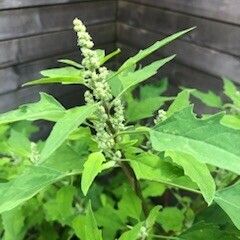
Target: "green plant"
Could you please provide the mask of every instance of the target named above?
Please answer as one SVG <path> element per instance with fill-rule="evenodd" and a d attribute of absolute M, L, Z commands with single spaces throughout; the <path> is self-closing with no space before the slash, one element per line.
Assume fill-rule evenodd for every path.
<path fill-rule="evenodd" d="M 240 239 L 240 184 L 238 180 L 240 172 L 240 131 L 227 124 L 220 123 L 227 116 L 223 112 L 202 118 L 197 118 L 188 97 L 195 92 L 186 88 L 175 97 L 161 96 L 167 88 L 167 81 L 163 80 L 157 85 L 137 85 L 158 73 L 158 69 L 174 58 L 173 56 L 156 61 L 146 66 L 138 68 L 138 63 L 150 54 L 191 30 L 182 31 L 158 42 L 129 59 L 116 71 L 111 71 L 102 65 L 121 51 L 117 50 L 107 56 L 103 50 L 93 50 L 93 41 L 80 20 L 74 19 L 74 26 L 83 58 L 81 64 L 67 59 L 59 60 L 69 66 L 60 68 L 41 71 L 42 78 L 28 83 L 28 85 L 53 83 L 70 84 L 84 84 L 88 89 L 85 94 L 86 105 L 72 108 L 67 110 L 49 94 L 41 93 L 40 101 L 22 106 L 16 110 L 0 115 L 0 149 L 1 155 L 0 182 L 0 211 L 1 215 L 0 232 L 4 240 L 36 239 L 40 240 L 51 239 L 112 240 L 177 239 L 181 240 L 204 239 Z M 31 123 L 38 119 L 56 122 L 46 141 L 40 140 L 32 143 L 30 135 L 39 130 Z M 240 101 L 235 90 L 231 94 L 235 106 Z M 158 109 L 157 116 L 153 116 Z"/>

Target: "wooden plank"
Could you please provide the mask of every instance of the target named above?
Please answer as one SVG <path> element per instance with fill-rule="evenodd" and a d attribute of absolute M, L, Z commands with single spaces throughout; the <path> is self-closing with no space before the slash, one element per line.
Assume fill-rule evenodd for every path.
<path fill-rule="evenodd" d="M 130 2 L 135 2 L 139 4 L 143 4 L 155 7 L 157 7 L 171 10 L 172 11 L 177 11 L 188 14 L 207 18 L 216 20 L 235 24 L 240 25 L 240 1 L 238 0 L 181 0 L 163 0 L 159 1 L 153 0 L 127 0 Z"/>
<path fill-rule="evenodd" d="M 209 74 L 217 77 L 226 76 L 232 79 L 237 82 L 240 82 L 239 75 L 240 77 L 240 62 L 239 58 L 226 54 L 221 53 L 207 48 L 201 47 L 191 43 L 180 40 L 176 40 L 176 41 L 166 47 L 162 48 L 160 51 L 163 56 L 166 56 L 177 53 L 177 61 L 182 63 L 192 68 L 194 68 Z M 152 44 L 156 41 L 167 36 L 162 34 L 158 34 L 142 29 L 132 27 L 125 24 L 120 23 L 118 26 L 118 30 L 119 42 L 141 49 L 146 47 Z"/>
<path fill-rule="evenodd" d="M 187 15 L 157 8 L 121 1 L 119 5 L 119 9 L 118 13 L 119 17 L 119 21 L 127 24 L 137 28 L 142 28 L 158 33 L 170 34 L 193 26 L 197 26 L 197 29 L 190 34 L 184 37 L 185 40 L 195 44 L 217 50 L 223 52 L 230 53 L 231 55 L 240 56 L 240 45 L 239 41 L 240 37 L 240 27 L 223 23 Z"/>
<path fill-rule="evenodd" d="M 0 42 L 0 53 L 1 51 L 0 60 L 0 68 L 11 66 L 16 64 L 31 61 L 56 55 L 58 55 L 77 50 L 76 39 L 75 33 L 71 30 L 61 31 L 62 32 L 51 33 L 29 37 L 5 41 Z M 98 45 L 106 43 L 111 43 L 115 41 L 115 23 L 106 23 L 108 24 L 94 25 L 89 27 L 89 31 L 91 34 L 96 44 Z"/>
<path fill-rule="evenodd" d="M 84 2 L 99 1 L 97 0 L 36 0 L 38 1 L 34 0 L 1 0 L 0 3 L 0 10 L 3 9 L 12 9 L 29 7 L 33 7 L 47 5 L 65 4 L 72 3 Z"/>
<path fill-rule="evenodd" d="M 30 63 L 18 65 L 8 68 L 0 70 L 0 86 L 8 86 L 7 92 L 8 91 L 12 91 L 5 94 L 1 94 L 6 92 L 6 87 L 0 89 L 0 106 L 0 112 L 6 111 L 14 108 L 23 103 L 30 101 L 35 100 L 38 92 L 41 91 L 46 91 L 60 97 L 63 102 L 66 106 L 72 106 L 77 103 L 76 101 L 76 94 L 72 94 L 78 91 L 80 94 L 77 95 L 81 96 L 81 91 L 79 91 L 83 88 L 76 85 L 66 86 L 67 85 L 62 86 L 58 84 L 48 85 L 43 85 L 36 87 L 28 87 L 26 91 L 22 89 L 26 88 L 20 88 L 21 85 L 27 81 L 38 78 L 40 70 L 64 65 L 57 63 L 57 59 L 65 58 L 72 59 L 81 62 L 81 57 L 79 51 L 70 53 L 63 55 L 45 59 L 38 60 Z M 98 48 L 105 49 L 108 54 L 115 49 L 116 49 L 116 45 L 114 43 L 98 46 Z M 67 99 L 63 98 L 67 94 L 72 95 L 72 97 Z M 29 95 L 28 92 L 33 92 L 34 93 Z M 15 93 L 16 89 L 19 93 Z M 12 85 L 9 86 L 10 81 Z M 112 65 L 110 62 L 110 66 Z"/>
<path fill-rule="evenodd" d="M 41 34 L 54 31 L 60 31 L 68 29 L 72 29 L 72 22 L 75 17 L 79 17 L 88 25 L 92 25 L 102 23 L 111 22 L 115 21 L 116 17 L 116 1 L 100 1 L 98 2 L 88 2 L 75 4 L 51 6 L 36 8 L 32 8 L 1 11 L 0 14 L 0 40 L 17 38 L 32 35 Z"/>

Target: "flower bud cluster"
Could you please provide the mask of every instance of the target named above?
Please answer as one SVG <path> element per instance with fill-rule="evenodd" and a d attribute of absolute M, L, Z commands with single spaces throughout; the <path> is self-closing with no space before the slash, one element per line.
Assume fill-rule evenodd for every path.
<path fill-rule="evenodd" d="M 167 112 L 161 109 L 157 111 L 159 112 L 158 113 L 155 119 L 154 118 L 154 123 L 157 124 L 161 122 L 166 120 L 167 118 L 166 113 Z"/>
<path fill-rule="evenodd" d="M 98 56 L 97 52 L 92 49 L 94 45 L 91 37 L 86 30 L 86 28 L 82 22 L 82 21 L 76 18 L 73 22 L 74 26 L 74 30 L 77 32 L 78 42 L 78 46 L 79 46 L 83 56 L 82 65 L 84 69 L 84 78 L 85 84 L 90 90 L 86 90 L 84 97 L 87 104 L 91 104 L 98 103 L 98 108 L 95 114 L 96 120 L 95 118 L 92 122 L 96 131 L 96 140 L 98 144 L 100 149 L 104 152 L 106 156 L 111 158 L 117 160 L 121 159 L 121 152 L 114 150 L 116 142 L 114 135 L 120 130 L 124 129 L 124 109 L 122 104 L 120 100 L 113 101 L 114 105 L 114 113 L 111 113 L 110 109 L 111 107 L 111 101 L 113 97 L 111 93 L 110 85 L 108 84 L 107 77 L 109 74 L 108 68 L 100 66 L 100 60 Z"/>

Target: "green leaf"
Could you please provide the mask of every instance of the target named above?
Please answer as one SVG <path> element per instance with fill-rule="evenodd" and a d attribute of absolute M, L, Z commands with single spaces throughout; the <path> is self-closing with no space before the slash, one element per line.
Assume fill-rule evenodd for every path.
<path fill-rule="evenodd" d="M 96 108 L 96 105 L 91 105 L 87 106 L 77 107 L 71 109 L 66 112 L 65 116 L 57 121 L 52 130 L 49 136 L 41 153 L 40 159 L 40 163 L 44 161 L 61 146 L 68 137 L 74 130 L 78 128 L 79 125 L 85 121 L 88 117 L 92 115 Z"/>
<path fill-rule="evenodd" d="M 176 56 L 174 55 L 169 57 L 168 57 L 154 62 L 149 65 L 144 67 L 141 69 L 134 72 L 129 72 L 129 73 L 125 75 L 124 73 L 118 76 L 122 84 L 122 90 L 119 95 L 120 96 L 130 88 L 151 77 L 156 74 L 158 69 L 163 66 L 170 61 Z"/>
<path fill-rule="evenodd" d="M 120 215 L 121 219 L 125 219 L 128 217 L 134 218 L 135 219 L 140 220 L 140 218 L 142 210 L 142 206 L 141 201 L 136 195 L 130 188 L 125 186 L 123 190 L 123 194 L 122 198 L 118 204 L 119 212 L 119 217 Z"/>
<path fill-rule="evenodd" d="M 213 92 L 212 91 L 208 91 L 207 93 L 202 92 L 198 90 L 193 90 L 191 93 L 193 96 L 197 98 L 205 104 L 210 107 L 219 108 L 221 109 L 223 105 L 222 99 Z"/>
<path fill-rule="evenodd" d="M 151 229 L 154 225 L 160 213 L 161 206 L 155 206 L 150 212 L 146 220 L 146 227 L 147 229 Z"/>
<path fill-rule="evenodd" d="M 240 115 L 224 115 L 222 119 L 221 120 L 221 124 L 225 125 L 225 126 L 239 130 L 240 130 Z"/>
<path fill-rule="evenodd" d="M 240 217 L 239 219 L 240 213 L 240 182 L 238 182 L 238 183 L 234 185 L 224 189 L 217 192 L 214 200 L 228 215 L 231 219 L 237 228 L 240 230 Z"/>
<path fill-rule="evenodd" d="M 218 114 L 203 120 L 195 118 L 192 112 L 192 107 L 188 107 L 176 113 L 150 131 L 150 138 L 153 148 L 158 151 L 168 151 L 166 150 L 182 152 L 193 156 L 197 160 L 203 163 L 207 163 L 240 174 L 240 131 L 229 128 L 219 124 L 223 114 Z"/>
<path fill-rule="evenodd" d="M 143 222 L 139 222 L 138 224 L 134 226 L 131 230 L 124 232 L 119 239 L 120 240 L 137 240 L 139 239 L 139 235 L 142 227 L 143 226 Z"/>
<path fill-rule="evenodd" d="M 97 240 L 102 240 L 102 234 L 100 230 L 99 231 L 98 226 L 92 210 L 91 203 L 89 203 L 87 210 L 85 222 L 85 235 L 86 239 Z"/>
<path fill-rule="evenodd" d="M 160 212 L 158 217 L 157 220 L 158 223 L 161 224 L 162 228 L 167 232 L 171 231 L 178 232 L 183 228 L 184 214 L 182 211 L 175 207 L 165 207 L 167 208 L 163 208 Z"/>
<path fill-rule="evenodd" d="M 32 166 L 25 170 L 22 174 L 18 176 L 14 179 L 6 183 L 0 183 L 0 213 L 10 210 L 31 198 L 43 189 L 49 185 L 67 176 L 78 174 L 82 172 L 83 166 L 83 161 L 80 160 L 80 156 L 70 148 L 66 146 L 63 146 L 50 158 L 45 162 L 37 166 Z"/>
<path fill-rule="evenodd" d="M 92 183 L 95 178 L 102 170 L 102 166 L 103 164 L 106 160 L 104 156 L 101 152 L 96 152 L 91 154 L 90 154 L 87 160 L 84 164 L 84 167 L 82 175 L 81 186 L 82 191 L 85 196 L 86 196 L 89 189 Z"/>
<path fill-rule="evenodd" d="M 102 58 L 100 61 L 100 65 L 102 65 L 109 60 L 121 52 L 121 51 L 118 47 L 118 49 L 107 55 L 103 57 Z"/>
<path fill-rule="evenodd" d="M 24 86 L 28 85 L 43 84 L 53 83 L 72 84 L 83 84 L 84 82 L 83 74 L 83 70 L 77 69 L 73 67 L 65 67 L 61 68 L 56 68 L 52 69 L 44 70 L 40 72 L 44 77 L 37 80 L 33 80 L 24 84 Z"/>
<path fill-rule="evenodd" d="M 152 117 L 155 111 L 159 109 L 166 101 L 169 101 L 173 99 L 170 97 L 153 97 L 151 98 L 147 98 L 143 100 L 134 100 L 128 103 L 128 107 L 126 113 L 127 119 L 129 122 L 136 121 L 147 118 Z"/>
<path fill-rule="evenodd" d="M 84 67 L 82 65 L 74 61 L 67 59 L 62 59 L 58 60 L 58 62 L 66 64 L 77 68 L 81 69 Z"/>
<path fill-rule="evenodd" d="M 175 163 L 183 168 L 184 170 L 185 175 L 189 176 L 193 182 L 197 184 L 207 203 L 210 205 L 213 200 L 215 194 L 215 190 L 216 188 L 215 183 L 206 164 L 202 163 L 198 161 L 190 155 L 184 153 L 173 151 L 167 151 L 165 155 L 171 157 L 174 163 Z"/>
<path fill-rule="evenodd" d="M 95 216 L 99 226 L 103 228 L 102 230 L 103 232 L 103 239 L 114 239 L 118 230 L 121 229 L 124 225 L 119 216 L 118 215 L 118 211 L 108 204 L 103 207 L 102 207 L 95 212 Z"/>
<path fill-rule="evenodd" d="M 232 81 L 226 78 L 223 78 L 224 84 L 224 91 L 225 95 L 227 95 L 233 102 L 236 106 L 240 108 L 240 93 L 237 88 Z"/>
<path fill-rule="evenodd" d="M 167 78 L 163 78 L 156 84 L 147 84 L 143 86 L 140 86 L 140 99 L 143 100 L 148 99 L 146 98 L 151 98 L 158 97 L 166 91 L 168 87 L 168 80 Z"/>
<path fill-rule="evenodd" d="M 125 62 L 124 63 L 115 74 L 116 75 L 135 65 L 140 61 L 148 56 L 159 49 L 160 48 L 168 44 L 176 39 L 189 32 L 193 30 L 196 27 L 194 27 L 176 33 L 162 40 L 158 41 L 151 46 L 145 49 L 146 50 L 141 50 L 134 56 L 130 58 Z M 114 77 L 114 74 L 113 76 L 110 77 Z"/>
<path fill-rule="evenodd" d="M 3 240 L 22 240 L 24 236 L 24 227 L 25 225 L 24 220 L 25 220 L 22 209 L 20 208 L 16 208 L 2 214 L 2 221 L 4 229 L 4 235 Z"/>
<path fill-rule="evenodd" d="M 40 101 L 35 103 L 32 103 L 20 106 L 17 110 L 14 110 L 0 115 L 0 124 L 6 124 L 18 121 L 26 120 L 31 121 L 42 119 L 44 120 L 55 121 L 64 116 L 66 110 L 65 109 L 58 101 L 51 96 L 45 93 L 40 93 Z"/>
<path fill-rule="evenodd" d="M 47 221 L 58 221 L 63 224 L 70 224 L 73 216 L 74 214 L 74 208 L 72 207 L 73 199 L 75 191 L 74 187 L 70 186 L 65 186 L 63 187 L 57 191 L 56 196 L 55 198 L 48 201 L 43 205 Z"/>
<path fill-rule="evenodd" d="M 136 175 L 137 179 L 142 179 L 159 182 L 168 185 L 172 185 L 172 186 L 195 192 L 195 186 L 194 184 L 193 186 L 191 181 L 187 179 L 183 179 L 182 176 L 183 172 L 177 167 L 168 162 L 163 160 L 159 157 L 156 155 L 149 153 L 142 153 L 137 156 L 133 159 L 131 159 L 131 165 Z"/>
<path fill-rule="evenodd" d="M 177 96 L 173 102 L 168 109 L 166 116 L 169 117 L 175 113 L 176 112 L 180 111 L 185 108 L 189 106 L 190 104 L 189 99 L 191 90 L 185 89 L 177 95 Z"/>

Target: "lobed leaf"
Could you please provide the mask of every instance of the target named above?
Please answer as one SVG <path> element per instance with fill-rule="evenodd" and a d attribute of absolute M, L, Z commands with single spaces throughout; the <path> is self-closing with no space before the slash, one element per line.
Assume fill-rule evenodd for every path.
<path fill-rule="evenodd" d="M 51 96 L 45 93 L 40 93 L 40 101 L 35 103 L 32 103 L 20 106 L 17 110 L 14 110 L 0 115 L 0 125 L 3 124 L 7 124 L 23 120 L 32 121 L 41 119 L 42 120 L 56 121 L 60 118 L 64 116 L 66 110 L 65 109 L 58 101 Z"/>
<path fill-rule="evenodd" d="M 223 114 L 218 114 L 203 120 L 195 118 L 192 112 L 192 107 L 188 107 L 178 112 L 177 112 L 165 121 L 159 124 L 150 131 L 150 138 L 153 148 L 158 151 L 176 151 L 192 155 L 197 160 L 203 163 L 206 163 L 240 174 L 240 131 L 223 126 L 220 122 Z"/>

